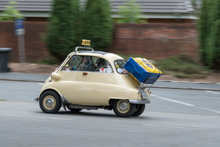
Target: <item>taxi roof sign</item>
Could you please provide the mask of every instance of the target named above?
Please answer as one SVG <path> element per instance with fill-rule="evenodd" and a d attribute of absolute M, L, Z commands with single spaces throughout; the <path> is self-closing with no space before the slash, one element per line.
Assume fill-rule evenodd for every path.
<path fill-rule="evenodd" d="M 91 41 L 89 40 L 84 39 L 83 38 L 82 43 L 81 45 L 90 46 L 91 46 Z"/>

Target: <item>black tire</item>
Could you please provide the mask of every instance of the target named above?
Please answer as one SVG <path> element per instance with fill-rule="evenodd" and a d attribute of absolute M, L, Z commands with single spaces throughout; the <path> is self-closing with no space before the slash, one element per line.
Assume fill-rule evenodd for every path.
<path fill-rule="evenodd" d="M 145 104 L 138 104 L 137 106 L 136 104 L 136 109 L 133 115 L 131 116 L 138 116 L 142 114 L 144 112 L 145 108 Z"/>
<path fill-rule="evenodd" d="M 82 110 L 83 109 L 78 109 L 68 108 L 70 111 L 76 113 Z"/>
<path fill-rule="evenodd" d="M 46 113 L 57 113 L 59 110 L 61 106 L 61 101 L 59 96 L 56 92 L 52 91 L 47 91 L 43 93 L 40 97 L 40 102 L 39 104 L 42 111 Z"/>
<path fill-rule="evenodd" d="M 113 109 L 115 114 L 120 117 L 130 117 L 134 113 L 136 109 L 136 105 L 132 104 L 130 104 L 128 100 L 115 100 L 113 103 Z"/>

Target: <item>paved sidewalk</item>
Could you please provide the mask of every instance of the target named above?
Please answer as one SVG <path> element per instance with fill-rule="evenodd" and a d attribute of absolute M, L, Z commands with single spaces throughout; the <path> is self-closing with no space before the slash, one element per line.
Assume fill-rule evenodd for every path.
<path fill-rule="evenodd" d="M 158 80 L 153 86 L 152 88 L 159 88 L 176 89 L 193 90 L 205 90 L 216 91 L 220 91 L 220 84 L 210 84 L 206 83 L 202 84 L 186 82 L 180 81 L 181 82 L 175 81 L 162 81 Z M 45 80 L 50 76 L 48 75 L 35 74 L 19 73 L 0 73 L 0 80 L 11 81 L 15 81 L 32 82 L 45 82 Z"/>
<path fill-rule="evenodd" d="M 50 76 L 48 75 L 35 74 L 23 73 L 0 73 L 0 80 L 15 81 L 33 82 L 45 82 L 45 80 Z"/>

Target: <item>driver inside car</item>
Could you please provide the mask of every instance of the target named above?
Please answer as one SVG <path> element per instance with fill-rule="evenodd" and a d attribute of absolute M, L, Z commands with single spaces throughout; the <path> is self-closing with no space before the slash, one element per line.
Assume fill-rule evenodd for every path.
<path fill-rule="evenodd" d="M 91 57 L 89 56 L 82 56 L 82 61 L 78 68 L 79 71 L 95 71 L 96 67 L 93 62 Z"/>

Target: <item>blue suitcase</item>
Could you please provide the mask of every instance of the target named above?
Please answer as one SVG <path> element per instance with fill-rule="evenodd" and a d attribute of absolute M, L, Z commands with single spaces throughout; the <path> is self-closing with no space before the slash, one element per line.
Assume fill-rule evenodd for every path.
<path fill-rule="evenodd" d="M 129 58 L 129 59 L 126 63 L 124 67 L 130 74 L 131 76 L 141 83 L 148 84 L 152 84 L 157 81 L 157 80 L 162 74 L 162 72 L 158 69 L 146 59 L 144 58 Z"/>

